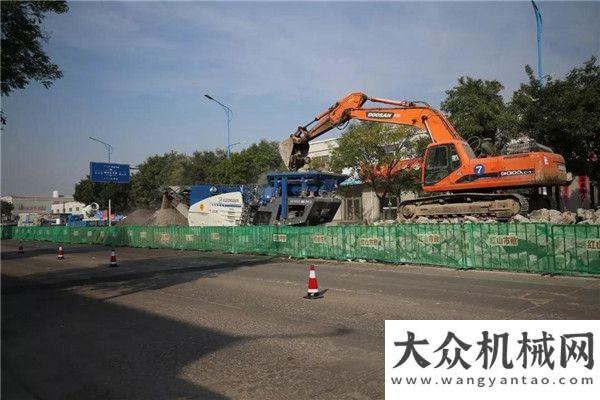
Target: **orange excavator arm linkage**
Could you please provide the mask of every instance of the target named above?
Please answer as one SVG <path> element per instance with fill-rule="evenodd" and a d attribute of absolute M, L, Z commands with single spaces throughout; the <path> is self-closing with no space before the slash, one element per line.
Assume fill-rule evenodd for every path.
<path fill-rule="evenodd" d="M 455 140 L 463 141 L 446 117 L 439 111 L 422 102 L 397 101 L 371 97 L 359 92 L 351 93 L 322 113 L 305 126 L 298 127 L 297 131 L 281 143 L 279 148 L 282 159 L 290 170 L 297 170 L 307 163 L 307 157 L 309 146 L 309 142 L 324 134 L 330 130 L 347 122 L 352 119 L 413 126 L 428 133 L 433 143 Z M 394 107 L 372 108 L 364 108 L 363 105 L 368 101 L 390 105 Z"/>

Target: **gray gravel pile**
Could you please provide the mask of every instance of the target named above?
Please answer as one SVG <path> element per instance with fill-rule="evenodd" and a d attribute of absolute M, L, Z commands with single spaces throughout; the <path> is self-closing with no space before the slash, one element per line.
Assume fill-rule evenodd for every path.
<path fill-rule="evenodd" d="M 578 209 L 577 212 L 569 212 L 571 211 L 561 212 L 556 210 L 540 209 L 541 210 L 536 210 L 529 214 L 528 218 L 522 217 L 516 222 L 524 222 L 563 224 L 584 224 L 595 225 L 600 224 L 600 210 L 582 209 Z"/>
<path fill-rule="evenodd" d="M 152 218 L 149 220 L 147 225 L 158 226 L 188 226 L 188 220 L 176 210 L 172 208 L 161 208 L 153 214 Z"/>
<path fill-rule="evenodd" d="M 127 225 L 127 226 L 131 225 L 140 226 L 147 225 L 148 220 L 151 218 L 154 212 L 153 210 L 145 209 L 137 209 L 132 212 L 126 215 L 124 219 L 119 222 L 119 225 Z"/>
<path fill-rule="evenodd" d="M 499 222 L 495 219 L 490 217 L 482 217 L 480 218 L 472 216 L 455 217 L 447 218 L 431 218 L 420 216 L 415 219 L 409 219 L 399 218 L 396 220 L 390 220 L 380 221 L 373 224 L 378 225 L 400 224 L 405 223 L 416 223 L 420 224 L 433 223 L 454 224 L 463 223 L 495 223 Z"/>
<path fill-rule="evenodd" d="M 512 218 L 510 222 L 523 223 L 539 223 L 562 224 L 583 224 L 596 225 L 600 224 L 600 210 L 579 209 L 575 212 L 566 211 L 562 212 L 555 210 L 541 209 L 531 212 L 528 216 L 518 215 Z M 480 218 L 472 216 L 468 216 L 451 218 L 430 218 L 421 216 L 415 219 L 409 219 L 399 218 L 396 220 L 386 220 L 375 222 L 374 225 L 388 225 L 402 223 L 494 223 L 498 222 L 495 218 L 485 217 Z"/>
<path fill-rule="evenodd" d="M 171 207 L 163 208 L 156 211 L 145 209 L 138 209 L 129 214 L 126 218 L 119 223 L 121 225 L 152 226 L 188 226 L 187 219 L 177 211 Z"/>

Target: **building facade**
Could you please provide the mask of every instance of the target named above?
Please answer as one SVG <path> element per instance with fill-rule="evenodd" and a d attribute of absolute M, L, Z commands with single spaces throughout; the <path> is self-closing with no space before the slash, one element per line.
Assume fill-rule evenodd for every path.
<path fill-rule="evenodd" d="M 51 208 L 52 214 L 82 214 L 82 211 L 86 204 L 80 202 L 74 201 L 60 201 L 62 202 L 52 204 Z"/>
<path fill-rule="evenodd" d="M 61 210 L 58 212 L 62 213 L 65 205 L 67 210 L 72 207 L 73 211 L 78 206 L 80 211 L 84 204 L 74 201 L 73 197 L 67 197 L 59 195 L 55 190 L 52 196 L 26 196 L 14 195 L 2 196 L 1 200 L 6 201 L 13 204 L 12 217 L 14 220 L 18 214 L 30 214 L 35 213 L 39 214 L 50 213 L 58 213 L 54 210 Z M 64 211 L 68 213 L 69 211 Z"/>

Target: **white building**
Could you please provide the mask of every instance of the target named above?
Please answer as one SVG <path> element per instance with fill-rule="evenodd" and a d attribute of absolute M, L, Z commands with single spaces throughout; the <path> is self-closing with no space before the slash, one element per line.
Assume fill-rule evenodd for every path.
<path fill-rule="evenodd" d="M 85 206 L 85 204 L 80 202 L 74 201 L 63 201 L 56 203 L 52 204 L 51 209 L 52 213 L 55 214 L 65 213 L 70 214 L 82 214 L 82 210 Z"/>
<path fill-rule="evenodd" d="M 59 206 L 62 207 L 62 204 L 72 203 L 74 202 L 73 197 L 65 197 L 59 195 L 58 191 L 54 191 L 52 196 L 30 196 L 14 195 L 2 196 L 1 200 L 6 201 L 13 204 L 12 216 L 25 213 L 35 213 L 42 214 L 54 212 L 55 206 Z"/>
<path fill-rule="evenodd" d="M 338 147 L 338 138 L 329 138 L 331 139 L 320 140 L 314 141 L 310 143 L 309 153 L 308 154 L 311 160 L 311 164 L 318 165 L 324 164 L 328 163 L 333 149 Z M 309 168 L 313 168 L 309 166 Z"/>

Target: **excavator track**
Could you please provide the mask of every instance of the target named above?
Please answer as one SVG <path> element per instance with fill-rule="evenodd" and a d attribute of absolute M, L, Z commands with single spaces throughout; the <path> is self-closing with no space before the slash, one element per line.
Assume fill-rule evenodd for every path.
<path fill-rule="evenodd" d="M 529 203 L 527 198 L 523 195 L 512 193 L 503 193 L 499 194 L 491 193 L 460 193 L 456 194 L 439 195 L 428 197 L 424 197 L 412 200 L 403 201 L 400 206 L 400 214 L 407 219 L 417 218 L 420 216 L 431 218 L 438 218 L 472 216 L 479 217 L 491 217 L 500 220 L 507 220 L 518 214 L 526 214 L 529 210 Z"/>

